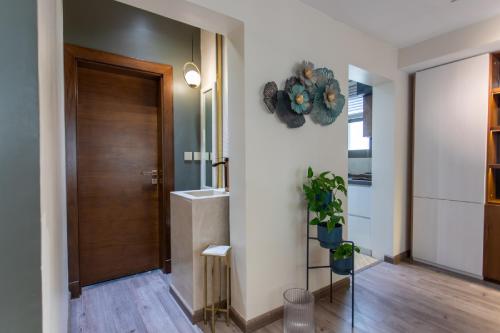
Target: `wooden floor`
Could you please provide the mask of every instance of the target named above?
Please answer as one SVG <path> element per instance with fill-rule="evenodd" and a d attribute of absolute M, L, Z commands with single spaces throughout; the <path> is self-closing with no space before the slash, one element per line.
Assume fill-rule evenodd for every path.
<path fill-rule="evenodd" d="M 351 330 L 350 311 L 351 307 L 349 290 L 336 292 L 332 304 L 326 299 L 317 300 L 315 316 L 317 332 L 407 332 L 411 333 L 444 332 L 457 333 L 464 332 L 491 333 L 500 332 L 500 289 L 496 286 L 451 276 L 426 267 L 404 263 L 396 266 L 384 262 L 364 270 L 356 275 L 356 284 L 355 329 Z M 177 306 L 168 292 L 168 277 L 157 271 L 85 288 L 80 299 L 72 301 L 71 322 L 72 332 L 110 333 L 115 332 L 166 332 L 170 333 L 211 332 L 208 326 L 193 327 Z M 283 333 L 282 321 L 278 321 L 258 331 L 260 333 Z M 232 323 L 229 327 L 222 321 L 217 323 L 217 333 L 240 332 Z"/>
<path fill-rule="evenodd" d="M 380 261 L 370 256 L 363 254 L 359 253 L 355 253 L 355 270 L 357 271 L 361 271 L 379 263 Z"/>
<path fill-rule="evenodd" d="M 145 273 L 83 288 L 81 297 L 71 301 L 71 320 L 70 325 L 71 333 L 79 332 L 86 333 L 171 333 L 188 333 L 201 332 L 198 328 L 190 323 L 169 292 L 169 276 L 157 271 Z"/>

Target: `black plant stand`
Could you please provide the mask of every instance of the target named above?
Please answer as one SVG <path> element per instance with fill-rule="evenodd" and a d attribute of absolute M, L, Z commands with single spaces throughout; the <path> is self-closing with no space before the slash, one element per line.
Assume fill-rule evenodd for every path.
<path fill-rule="evenodd" d="M 318 237 L 310 237 L 310 223 L 309 225 L 310 213 L 308 209 L 306 222 L 307 228 L 307 245 L 306 249 L 307 253 L 306 258 L 307 263 L 306 276 L 306 289 L 309 290 L 309 270 L 314 269 L 328 268 L 330 271 L 330 303 L 334 302 L 333 301 L 333 272 L 331 268 L 330 264 L 326 266 L 309 266 L 309 252 L 310 240 L 318 240 Z M 352 302 L 351 315 L 351 324 L 354 328 L 354 313 L 355 299 L 354 295 L 355 277 L 354 256 L 355 250 L 354 252 L 355 243 L 351 241 L 341 241 L 344 243 L 349 243 L 353 246 L 352 265 L 352 270 L 348 273 L 352 276 L 351 291 Z M 329 249 L 330 254 L 329 260 L 334 253 L 336 249 Z"/>

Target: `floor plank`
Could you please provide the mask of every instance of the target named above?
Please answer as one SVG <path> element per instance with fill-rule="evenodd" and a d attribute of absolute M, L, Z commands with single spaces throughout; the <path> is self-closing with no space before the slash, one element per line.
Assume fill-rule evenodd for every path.
<path fill-rule="evenodd" d="M 81 297 L 71 301 L 71 320 L 70 325 L 71 333 L 157 333 L 161 332 L 178 333 L 199 333 L 200 329 L 192 325 L 173 299 L 168 291 L 169 281 L 161 271 L 153 271 L 128 277 L 83 288 Z"/>
<path fill-rule="evenodd" d="M 350 290 L 337 291 L 331 304 L 327 298 L 318 299 L 315 308 L 316 331 L 327 333 L 351 332 L 368 333 L 430 333 L 434 332 L 451 333 L 487 332 L 500 333 L 500 288 L 497 286 L 444 273 L 428 267 L 403 263 L 399 265 L 380 263 L 373 266 L 374 261 L 368 257 L 362 262 L 370 267 L 356 274 L 355 285 L 355 328 L 351 329 L 351 303 Z M 210 332 L 210 327 L 200 323 L 198 327 L 191 324 L 168 292 L 170 278 L 158 270 L 84 288 L 81 298 L 71 301 L 71 332 L 90 333 L 150 333 L 154 332 L 189 333 Z M 221 316 L 216 325 L 216 333 L 237 333 L 241 331 L 231 322 L 228 327 Z M 261 329 L 257 333 L 283 333 L 283 322 L 279 320 Z"/>

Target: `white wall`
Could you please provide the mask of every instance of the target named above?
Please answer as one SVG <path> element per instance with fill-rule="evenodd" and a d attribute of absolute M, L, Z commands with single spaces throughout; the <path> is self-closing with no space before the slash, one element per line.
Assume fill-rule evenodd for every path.
<path fill-rule="evenodd" d="M 416 71 L 450 62 L 481 54 L 500 50 L 500 19 L 500 15 L 487 20 L 436 37 L 408 47 L 401 49 L 399 56 L 399 67 L 408 71 Z"/>
<path fill-rule="evenodd" d="M 311 165 L 318 170 L 330 170 L 347 177 L 347 111 L 331 126 L 323 127 L 307 122 L 303 127 L 296 130 L 288 129 L 262 107 L 261 96 L 263 83 L 275 79 L 281 87 L 283 80 L 292 74 L 291 70 L 294 64 L 303 59 L 311 60 L 318 65 L 332 68 L 340 82 L 343 92 L 347 93 L 348 65 L 352 63 L 394 80 L 398 84 L 404 81 L 396 69 L 397 50 L 331 19 L 297 1 L 255 1 L 249 2 L 228 3 L 220 2 L 219 10 L 226 10 L 245 23 L 245 132 L 247 209 L 246 214 L 247 236 L 247 320 L 282 304 L 282 293 L 285 288 L 305 285 L 305 214 L 303 197 L 299 189 L 303 181 L 307 166 Z M 385 143 L 395 142 L 396 126 L 405 125 L 399 123 L 394 108 L 386 111 L 385 116 L 394 119 L 392 123 L 384 121 L 392 134 Z M 328 284 L 328 273 L 312 272 L 313 290 Z M 286 29 L 282 30 L 275 27 L 287 26 L 291 22 L 315 22 L 314 26 L 305 25 L 291 33 Z M 315 247 L 313 254 L 317 261 L 327 261 L 327 252 Z M 328 32 L 331 43 L 322 43 L 322 36 L 318 31 Z M 370 50 L 370 57 L 364 57 L 366 50 Z M 388 202 L 393 199 L 392 192 L 387 197 Z M 396 146 L 392 155 L 396 159 Z M 397 109 L 399 113 L 407 109 Z"/>
<path fill-rule="evenodd" d="M 212 88 L 214 83 L 216 80 L 216 48 L 215 33 L 204 30 L 201 30 L 200 35 L 200 41 L 201 63 L 201 91 Z"/>
<path fill-rule="evenodd" d="M 387 254 L 392 255 L 393 250 L 391 238 L 394 228 L 394 215 L 393 202 L 395 194 L 395 140 L 393 140 L 396 134 L 395 101 L 394 102 L 395 88 L 394 82 L 387 82 L 385 83 L 373 86 L 372 133 L 374 138 L 372 149 L 372 170 L 373 174 L 372 185 L 373 200 L 372 209 L 372 253 L 375 258 L 382 258 Z"/>
<path fill-rule="evenodd" d="M 390 140 L 394 140 L 394 155 L 392 160 L 388 160 L 389 165 L 393 165 L 394 172 L 390 177 L 394 182 L 394 191 L 393 196 L 388 200 L 392 200 L 393 218 L 392 224 L 394 227 L 392 234 L 393 245 L 392 246 L 392 256 L 401 254 L 410 248 L 408 233 L 408 217 L 407 212 L 408 204 L 408 160 L 410 152 L 408 151 L 409 133 L 409 83 L 407 73 L 399 72 L 399 78 L 394 81 L 396 83 L 394 87 L 395 105 L 389 118 L 393 118 L 395 132 L 393 137 L 384 143 L 387 144 Z"/>
<path fill-rule="evenodd" d="M 68 327 L 68 315 L 69 303 L 67 257 L 66 226 L 65 167 L 65 154 L 63 80 L 62 4 L 60 0 L 38 0 L 38 42 L 40 122 L 40 163 L 41 195 L 41 228 L 42 246 L 41 251 L 43 323 L 43 332 L 50 333 L 66 332 Z"/>

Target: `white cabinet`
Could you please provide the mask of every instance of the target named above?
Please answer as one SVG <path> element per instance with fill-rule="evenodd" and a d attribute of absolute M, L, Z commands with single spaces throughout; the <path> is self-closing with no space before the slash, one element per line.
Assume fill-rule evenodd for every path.
<path fill-rule="evenodd" d="M 358 245 L 368 250 L 372 250 L 371 229 L 371 206 L 372 198 L 371 200 L 372 187 L 370 186 L 349 184 L 348 189 L 348 231 L 349 239 L 353 241 Z"/>
<path fill-rule="evenodd" d="M 371 217 L 371 199 L 372 187 L 370 186 L 350 184 L 348 186 L 348 211 L 349 215 L 354 215 L 369 218 Z"/>
<path fill-rule="evenodd" d="M 478 276 L 482 276 L 483 252 L 483 245 L 484 205 L 482 204 L 421 198 L 415 197 L 413 221 L 414 225 L 413 239 L 414 243 L 413 256 L 417 259 L 447 267 L 463 272 Z"/>
<path fill-rule="evenodd" d="M 415 108 L 414 184 L 414 195 L 429 198 L 438 198 L 479 203 L 484 202 L 485 192 L 486 144 L 487 135 L 489 56 L 484 55 L 419 72 L 416 77 Z"/>
<path fill-rule="evenodd" d="M 483 55 L 419 72 L 416 76 L 415 105 L 414 168 L 413 189 L 413 258 L 478 276 L 482 275 L 483 234 L 486 167 L 486 150 L 488 106 L 489 55 Z"/>

